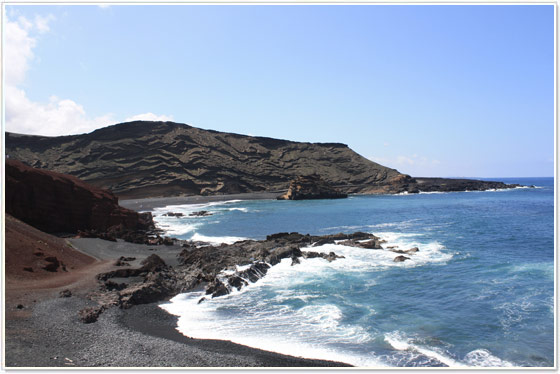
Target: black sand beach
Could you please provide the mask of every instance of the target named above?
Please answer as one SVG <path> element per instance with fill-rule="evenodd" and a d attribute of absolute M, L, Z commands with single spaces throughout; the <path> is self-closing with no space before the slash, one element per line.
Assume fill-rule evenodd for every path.
<path fill-rule="evenodd" d="M 176 331 L 176 318 L 159 308 L 157 303 L 137 305 L 129 309 L 111 308 L 102 313 L 96 323 L 85 324 L 79 319 L 78 310 L 96 303 L 87 298 L 87 294 L 98 287 L 92 272 L 89 278 L 54 288 L 25 292 L 18 296 L 17 292 L 8 293 L 5 306 L 7 310 L 5 352 L 5 367 L 204 367 L 305 367 L 350 366 L 342 363 L 293 357 L 251 348 L 227 341 L 189 339 Z M 122 241 L 112 242 L 99 239 L 68 239 L 73 247 L 99 260 L 95 265 L 107 268 L 120 256 L 133 256 L 137 258 L 132 265 L 151 254 L 155 253 L 170 264 L 174 264 L 179 246 L 151 246 L 127 243 Z M 71 289 L 72 297 L 59 297 L 58 293 L 64 289 Z M 16 308 L 21 303 L 24 309 Z"/>
<path fill-rule="evenodd" d="M 210 202 L 214 202 L 234 200 L 252 200 L 275 199 L 279 195 L 286 191 L 279 191 L 275 192 L 262 192 L 220 195 L 204 196 L 199 195 L 170 197 L 160 197 L 136 199 L 121 199 L 118 204 L 126 208 L 138 211 L 149 211 L 159 207 L 163 207 L 171 205 L 196 204 L 201 204 Z"/>

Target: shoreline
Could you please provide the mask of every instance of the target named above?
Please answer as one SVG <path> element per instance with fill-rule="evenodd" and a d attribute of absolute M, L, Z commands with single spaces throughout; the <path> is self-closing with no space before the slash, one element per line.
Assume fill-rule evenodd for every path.
<path fill-rule="evenodd" d="M 119 199 L 119 205 L 126 208 L 137 211 L 150 211 L 155 208 L 168 206 L 169 205 L 181 205 L 202 204 L 212 202 L 217 202 L 233 200 L 275 200 L 280 193 L 281 192 L 254 192 L 252 193 L 231 194 L 217 195 L 209 195 L 207 196 L 199 195 L 165 197 L 151 197 L 135 199 Z"/>
<path fill-rule="evenodd" d="M 209 195 L 169 196 L 171 197 L 147 197 L 135 199 L 119 199 L 119 205 L 126 208 L 139 212 L 148 211 L 153 211 L 154 208 L 159 208 L 172 205 L 184 205 L 203 204 L 213 202 L 220 202 L 234 200 L 240 200 L 244 201 L 255 200 L 276 200 L 276 197 L 282 194 L 282 190 L 277 192 L 255 192 L 235 194 Z M 409 196 L 435 194 L 460 193 L 463 192 L 497 192 L 521 189 L 542 188 L 537 186 L 526 186 L 521 186 L 500 188 L 492 188 L 484 190 L 479 190 L 437 191 L 424 191 L 420 190 L 415 193 L 404 192 L 396 193 L 379 194 L 371 193 L 358 193 L 348 194 L 348 197 L 365 196 Z"/>
<path fill-rule="evenodd" d="M 101 314 L 96 322 L 87 324 L 81 322 L 77 311 L 97 304 L 87 296 L 100 288 L 95 276 L 99 271 L 87 271 L 100 266 L 108 269 L 119 256 L 138 256 L 133 265 L 154 252 L 172 266 L 177 262 L 176 255 L 181 247 L 177 245 L 157 247 L 120 241 L 111 242 L 100 239 L 84 238 L 68 240 L 76 249 L 100 260 L 84 269 L 88 276 L 63 282 L 55 282 L 51 287 L 26 289 L 17 287 L 17 282 L 10 281 L 6 286 L 5 368 L 68 367 L 144 367 L 148 368 L 171 367 L 209 367 L 213 368 L 234 367 L 333 367 L 352 366 L 346 363 L 291 356 L 238 344 L 227 340 L 195 339 L 182 335 L 177 329 L 177 317 L 160 308 L 161 301 L 136 305 L 128 309 L 112 307 Z M 71 290 L 72 297 L 59 297 L 59 292 L 65 289 Z M 55 274 L 53 279 L 63 278 L 66 274 Z"/>

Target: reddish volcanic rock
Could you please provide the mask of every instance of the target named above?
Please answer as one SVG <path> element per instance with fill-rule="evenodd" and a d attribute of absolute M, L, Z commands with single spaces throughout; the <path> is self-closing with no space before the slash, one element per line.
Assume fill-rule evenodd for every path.
<path fill-rule="evenodd" d="M 40 231 L 7 214 L 5 218 L 5 267 L 7 280 L 32 280 L 41 279 L 62 273 L 70 272 L 95 262 L 95 259 L 72 248 L 65 240 Z"/>
<path fill-rule="evenodd" d="M 91 186 L 75 177 L 55 172 L 30 167 L 17 160 L 6 160 L 6 172 L 5 176 L 6 190 L 6 212 L 40 230 L 52 233 L 77 233 L 81 231 L 93 231 L 99 233 L 107 232 L 114 227 L 119 227 L 114 232 L 120 234 L 152 229 L 153 225 L 150 214 L 141 214 L 122 207 L 118 205 L 118 198 L 108 191 Z"/>

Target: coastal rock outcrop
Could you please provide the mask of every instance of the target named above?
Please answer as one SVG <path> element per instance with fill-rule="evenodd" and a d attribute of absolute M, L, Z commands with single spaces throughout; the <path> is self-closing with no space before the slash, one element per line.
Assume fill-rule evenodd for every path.
<path fill-rule="evenodd" d="M 415 187 L 418 191 L 425 192 L 447 192 L 470 191 L 481 191 L 503 189 L 521 187 L 519 184 L 506 184 L 502 182 L 473 180 L 467 179 L 443 178 L 415 178 Z"/>
<path fill-rule="evenodd" d="M 109 239 L 121 238 L 133 242 L 144 243 L 147 232 L 154 229 L 151 213 L 138 213 L 118 205 L 118 198 L 110 192 L 87 184 L 75 177 L 55 172 L 33 168 L 15 160 L 6 160 L 6 212 L 36 228 L 47 233 L 68 234 L 75 234 L 79 233 L 83 236 L 98 237 Z"/>
<path fill-rule="evenodd" d="M 304 260 L 319 258 L 329 262 L 345 259 L 330 248 L 328 253 L 310 250 L 328 244 L 351 246 L 375 250 L 383 250 L 381 245 L 384 241 L 372 234 L 361 232 L 346 234 L 342 233 L 318 236 L 293 232 L 285 232 L 270 235 L 264 240 L 244 240 L 229 244 L 212 245 L 202 242 L 184 241 L 181 246 L 182 250 L 177 256 L 179 265 L 170 266 L 154 253 L 143 260 L 140 267 L 121 266 L 134 258 L 119 257 L 116 269 L 96 275 L 100 285 L 99 291 L 91 294 L 90 299 L 98 302 L 100 308 L 90 308 L 82 312 L 83 322 L 92 321 L 105 309 L 114 306 L 129 308 L 135 305 L 166 300 L 180 293 L 195 289 L 203 289 L 205 295 L 198 302 L 207 302 L 214 298 L 224 296 L 258 281 L 268 273 L 269 269 L 285 259 L 290 261 L 291 266 L 303 266 Z M 394 261 L 402 262 L 411 258 L 399 255 Z M 418 251 L 416 247 L 403 252 L 411 255 Z M 387 251 L 396 250 L 388 247 Z"/>
<path fill-rule="evenodd" d="M 299 176 L 290 182 L 288 190 L 286 193 L 277 197 L 278 200 L 295 200 L 318 199 L 329 199 L 346 198 L 347 194 L 341 192 L 337 189 L 333 187 L 319 176 L 316 174 L 306 176 Z"/>

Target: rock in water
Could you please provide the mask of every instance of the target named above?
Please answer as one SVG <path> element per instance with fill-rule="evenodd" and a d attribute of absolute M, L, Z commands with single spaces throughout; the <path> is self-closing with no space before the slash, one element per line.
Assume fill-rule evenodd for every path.
<path fill-rule="evenodd" d="M 403 261 L 408 260 L 411 258 L 402 255 L 400 256 L 398 256 L 394 258 L 394 262 L 405 262 Z"/>
<path fill-rule="evenodd" d="M 337 189 L 333 187 L 318 175 L 314 174 L 309 176 L 299 176 L 290 182 L 289 188 L 286 194 L 277 197 L 278 200 L 294 200 L 317 199 L 325 199 L 346 198 L 347 194 L 341 192 Z"/>
<path fill-rule="evenodd" d="M 200 216 L 204 217 L 205 216 L 210 216 L 213 214 L 208 211 L 204 210 L 201 211 L 193 212 L 189 214 L 189 216 L 194 217 Z"/>

